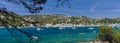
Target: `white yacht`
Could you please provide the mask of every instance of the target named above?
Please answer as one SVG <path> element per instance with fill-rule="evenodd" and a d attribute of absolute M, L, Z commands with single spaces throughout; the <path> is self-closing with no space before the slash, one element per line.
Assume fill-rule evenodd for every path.
<path fill-rule="evenodd" d="M 37 28 L 37 30 L 43 30 L 41 28 Z"/>
<path fill-rule="evenodd" d="M 30 37 L 34 40 L 37 40 L 39 38 L 35 36 Z"/>
<path fill-rule="evenodd" d="M 72 27 L 72 29 L 78 29 L 76 27 Z"/>
<path fill-rule="evenodd" d="M 93 31 L 93 33 L 96 33 L 96 31 Z"/>
<path fill-rule="evenodd" d="M 61 27 L 58 29 L 62 30 L 65 28 Z"/>
<path fill-rule="evenodd" d="M 0 28 L 4 28 L 5 27 L 0 26 Z"/>
<path fill-rule="evenodd" d="M 91 27 L 87 29 L 94 30 L 92 29 L 95 29 Z"/>
<path fill-rule="evenodd" d="M 84 34 L 86 33 L 79 33 L 79 35 Z"/>

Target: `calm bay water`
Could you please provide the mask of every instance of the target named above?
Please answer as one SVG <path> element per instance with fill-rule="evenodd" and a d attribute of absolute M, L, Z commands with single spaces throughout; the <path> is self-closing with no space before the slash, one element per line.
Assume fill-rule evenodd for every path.
<path fill-rule="evenodd" d="M 73 27 L 75 28 L 71 27 L 64 27 L 64 29 L 60 29 L 60 27 L 48 27 L 50 28 L 45 27 L 41 27 L 41 30 L 37 30 L 37 28 L 28 27 L 24 28 L 26 27 L 20 29 L 26 31 L 27 31 L 40 38 L 38 41 L 40 43 L 79 43 L 79 41 L 87 41 L 96 40 L 96 35 L 98 32 L 98 27 Z M 0 43 L 19 43 L 15 38 L 11 36 L 9 32 L 11 31 L 7 31 L 5 28 L 1 28 L 0 31 Z M 15 34 L 16 38 L 22 42 L 23 43 L 29 43 L 29 38 L 26 37 L 25 34 L 21 34 L 23 33 L 16 31 L 18 30 L 14 30 L 13 34 Z M 34 40 L 33 43 L 35 42 Z"/>

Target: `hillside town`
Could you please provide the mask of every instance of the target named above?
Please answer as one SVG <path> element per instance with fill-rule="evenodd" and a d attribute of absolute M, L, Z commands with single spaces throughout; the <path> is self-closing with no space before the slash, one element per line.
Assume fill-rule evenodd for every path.
<path fill-rule="evenodd" d="M 70 16 L 62 14 L 39 14 L 41 15 L 37 14 L 26 15 L 22 15 L 22 16 L 12 12 L 8 12 L 12 15 L 15 16 L 14 18 L 9 16 L 8 17 L 4 17 L 6 16 L 2 14 L 0 15 L 1 19 L 6 20 L 7 19 L 11 19 L 8 21 L 18 26 L 43 26 L 50 27 L 48 26 L 57 27 L 64 27 L 62 26 L 67 27 L 82 26 L 93 26 L 108 25 L 113 26 L 120 25 L 119 22 L 120 24 L 120 19 L 118 18 L 89 18 L 85 16 Z M 18 23 L 19 22 L 19 24 L 17 23 L 13 23 L 15 22 L 11 20 L 15 19 Z M 35 22 L 33 23 L 28 23 L 24 21 Z M 1 21 L 0 21 L 1 24 L 3 22 Z M 22 17 L 23 20 L 21 20 Z M 18 18 L 19 17 L 21 18 Z M 2 24 L 1 25 L 2 27 Z"/>

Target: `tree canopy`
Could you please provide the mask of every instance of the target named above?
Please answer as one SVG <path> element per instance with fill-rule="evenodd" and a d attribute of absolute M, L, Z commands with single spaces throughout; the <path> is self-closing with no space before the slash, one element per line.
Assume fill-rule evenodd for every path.
<path fill-rule="evenodd" d="M 31 13 L 37 13 L 41 11 L 42 9 L 43 11 L 43 5 L 45 5 L 46 4 L 48 0 L 3 0 L 3 1 L 12 3 L 23 6 L 24 8 L 29 9 L 27 10 Z M 56 6 L 57 7 L 59 7 L 59 5 L 66 4 L 68 4 L 68 8 L 72 7 L 71 6 L 69 2 L 69 0 L 55 0 L 57 1 Z M 5 5 L 1 3 L 0 5 L 4 6 L 2 5 Z M 6 8 L 5 6 L 4 8 Z"/>
<path fill-rule="evenodd" d="M 99 27 L 99 31 L 97 37 L 97 38 L 102 41 L 108 41 L 110 43 L 120 43 L 120 32 L 115 30 L 111 27 L 107 26 L 101 26 Z"/>

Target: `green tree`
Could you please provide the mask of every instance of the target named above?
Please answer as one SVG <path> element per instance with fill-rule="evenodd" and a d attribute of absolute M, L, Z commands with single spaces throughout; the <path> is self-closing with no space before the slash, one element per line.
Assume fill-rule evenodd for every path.
<path fill-rule="evenodd" d="M 99 28 L 99 32 L 97 36 L 98 39 L 102 41 L 107 41 L 111 43 L 120 43 L 120 32 L 119 32 L 115 30 L 111 27 L 107 26 L 100 26 Z"/>
<path fill-rule="evenodd" d="M 115 43 L 120 43 L 120 32 L 116 32 L 118 33 L 115 33 L 113 38 L 114 42 Z"/>
<path fill-rule="evenodd" d="M 99 30 L 98 36 L 97 36 L 99 40 L 103 41 L 107 41 L 111 43 L 112 43 L 114 34 L 115 34 L 115 30 L 112 29 L 112 27 L 106 26 L 100 26 L 98 30 Z"/>

